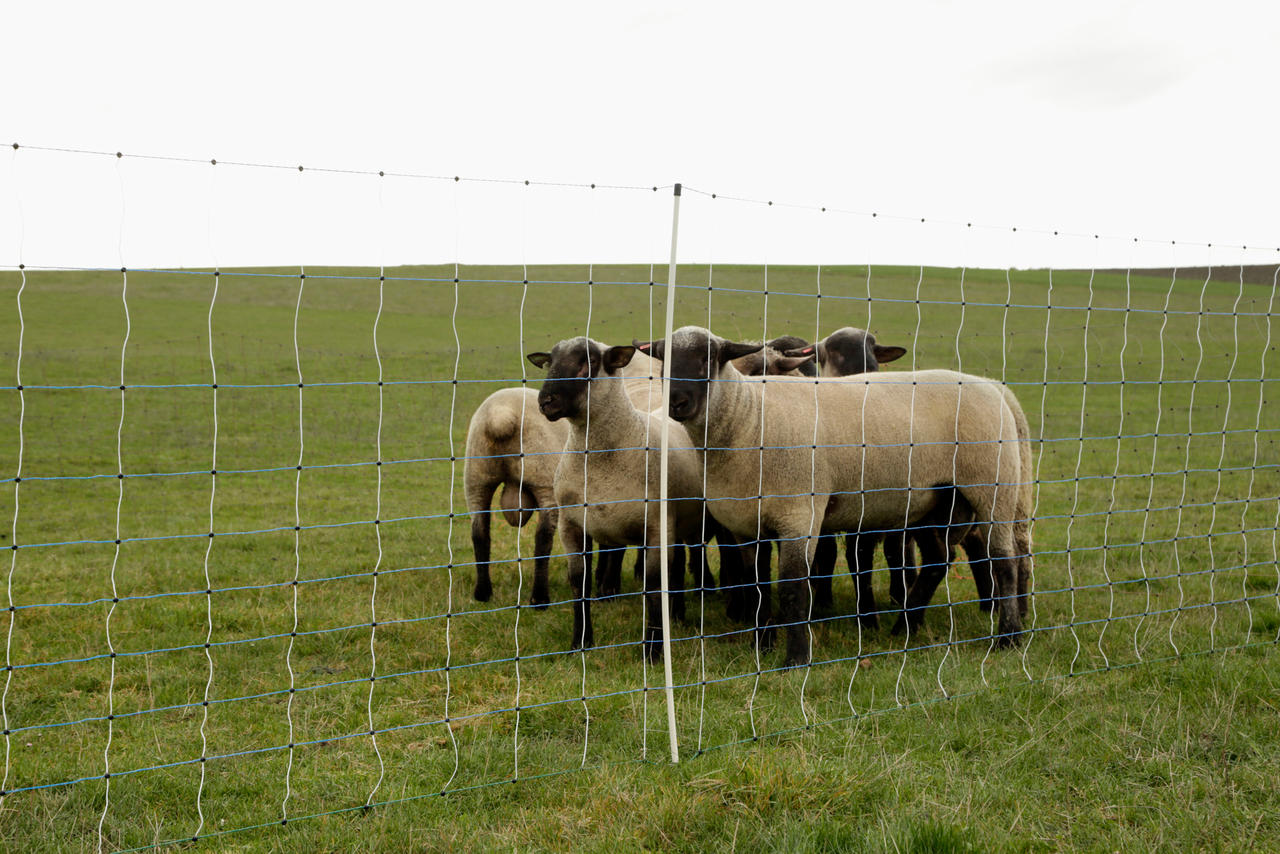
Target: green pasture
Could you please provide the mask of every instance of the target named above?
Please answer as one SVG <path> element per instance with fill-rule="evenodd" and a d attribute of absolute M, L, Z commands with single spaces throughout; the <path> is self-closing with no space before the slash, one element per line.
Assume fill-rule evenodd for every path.
<path fill-rule="evenodd" d="M 211 850 L 500 849 L 827 851 L 1280 850 L 1277 520 L 1280 489 L 1274 306 L 1270 285 L 1122 274 L 861 267 L 681 267 L 675 317 L 733 338 L 822 334 L 850 324 L 912 351 L 892 368 L 947 367 L 1005 379 L 1018 394 L 1038 439 L 1035 589 L 1028 642 L 1018 651 L 989 651 L 990 618 L 978 610 L 966 565 L 953 567 L 913 648 L 844 617 L 814 624 L 814 666 L 780 673 L 780 652 L 757 654 L 716 593 L 694 597 L 673 649 L 681 765 L 669 766 L 660 670 L 641 663 L 642 604 L 627 564 L 624 598 L 595 605 L 597 650 L 571 653 L 564 559 L 552 559 L 552 607 L 519 610 L 532 588 L 532 533 L 494 524 L 494 600 L 477 604 L 460 460 L 470 413 L 493 390 L 541 379 L 522 356 L 578 333 L 613 343 L 661 335 L 667 270 L 632 266 L 504 268 L 499 267 L 359 269 L 224 271 L 193 273 L 0 273 L 0 571 L 7 579 L 4 771 L 0 850 L 97 850 L 129 849 L 202 837 Z M 852 612 L 853 588 L 844 574 L 836 580 L 838 614 Z"/>

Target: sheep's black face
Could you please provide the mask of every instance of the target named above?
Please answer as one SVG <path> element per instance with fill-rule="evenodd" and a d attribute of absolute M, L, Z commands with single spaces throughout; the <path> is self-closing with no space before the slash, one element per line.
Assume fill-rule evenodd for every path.
<path fill-rule="evenodd" d="M 589 397 L 589 383 L 603 372 L 612 373 L 629 363 L 636 348 L 630 346 L 608 347 L 590 339 L 580 336 L 557 343 L 550 353 L 530 353 L 527 357 L 534 365 L 547 369 L 547 378 L 538 394 L 539 409 L 550 422 L 566 418 L 575 418 L 586 413 Z"/>
<path fill-rule="evenodd" d="M 717 380 L 725 363 L 755 352 L 763 345 L 727 342 L 699 327 L 685 327 L 674 332 L 670 342 L 659 340 L 647 343 L 636 342 L 637 348 L 660 360 L 669 360 L 671 385 L 669 414 L 674 420 L 685 422 L 695 419 L 705 411 L 711 383 Z"/>
<path fill-rule="evenodd" d="M 864 330 L 851 327 L 846 327 L 834 332 L 816 346 L 817 353 L 823 376 L 837 377 L 878 371 L 880 364 L 896 360 L 907 352 L 903 347 L 878 345 L 874 336 Z"/>
<path fill-rule="evenodd" d="M 717 349 L 715 339 L 705 339 L 700 342 L 694 340 L 683 346 L 673 346 L 669 352 L 671 385 L 669 413 L 673 419 L 683 422 L 693 419 L 704 410 L 710 381 L 719 372 L 716 357 Z"/>

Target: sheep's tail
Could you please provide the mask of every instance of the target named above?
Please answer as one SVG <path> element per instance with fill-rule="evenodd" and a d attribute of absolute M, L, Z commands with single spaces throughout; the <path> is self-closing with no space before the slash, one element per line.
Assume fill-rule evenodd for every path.
<path fill-rule="evenodd" d="M 497 445 L 509 441 L 517 437 L 521 426 L 521 412 L 516 408 L 509 406 L 495 406 L 489 411 L 484 422 L 484 430 L 492 445 Z"/>

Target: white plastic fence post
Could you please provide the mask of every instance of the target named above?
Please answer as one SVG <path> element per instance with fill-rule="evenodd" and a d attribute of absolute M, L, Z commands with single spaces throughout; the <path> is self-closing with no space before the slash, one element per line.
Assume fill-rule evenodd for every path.
<path fill-rule="evenodd" d="M 659 494 L 661 613 L 663 662 L 671 760 L 674 764 L 680 762 L 676 725 L 671 648 L 671 628 L 669 592 L 668 491 L 670 374 L 670 360 L 665 358 L 662 363 L 662 412 L 664 416 L 661 429 Z M 676 182 L 674 189 L 671 248 L 666 302 L 665 339 L 669 345 L 673 331 L 679 212 L 682 185 Z"/>

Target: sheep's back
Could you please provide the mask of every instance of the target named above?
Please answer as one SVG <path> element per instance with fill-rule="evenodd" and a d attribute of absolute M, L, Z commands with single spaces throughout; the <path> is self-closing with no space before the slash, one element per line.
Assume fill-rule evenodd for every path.
<path fill-rule="evenodd" d="M 768 530 L 808 531 L 811 504 L 827 530 L 888 526 L 919 518 L 933 506 L 932 488 L 952 483 L 1017 482 L 1020 476 L 1016 425 L 998 386 L 990 380 L 951 371 L 920 371 L 823 379 L 774 377 L 753 387 L 765 420 L 763 442 L 758 421 L 739 430 L 736 448 L 711 449 L 707 495 L 713 513 L 734 530 L 753 529 L 760 517 Z M 1002 437 L 1008 446 L 993 444 Z"/>
<path fill-rule="evenodd" d="M 468 427 L 465 464 L 467 468 L 484 467 L 501 473 L 503 479 L 520 479 L 522 453 L 524 457 L 523 480 L 527 483 L 551 486 L 556 468 L 570 431 L 566 421 L 550 422 L 540 412 L 537 402 L 537 391 L 525 388 L 507 388 L 495 392 L 485 399 L 473 415 Z"/>

